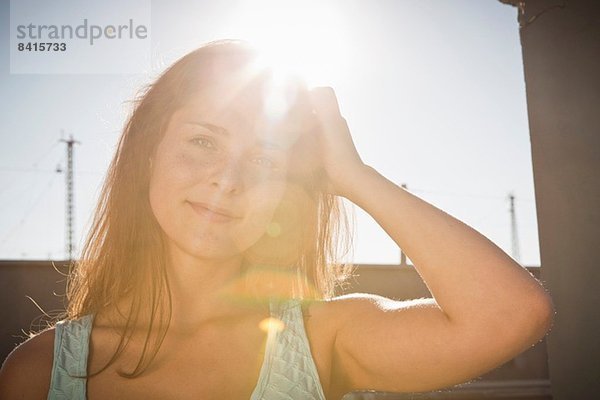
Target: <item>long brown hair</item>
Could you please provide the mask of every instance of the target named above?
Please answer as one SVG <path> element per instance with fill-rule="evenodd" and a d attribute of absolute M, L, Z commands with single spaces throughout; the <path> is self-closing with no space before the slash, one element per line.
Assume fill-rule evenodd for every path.
<path fill-rule="evenodd" d="M 168 329 L 171 312 L 171 296 L 167 276 L 168 260 L 162 231 L 152 212 L 148 198 L 150 175 L 149 160 L 154 153 L 173 113 L 212 79 L 238 69 L 256 59 L 257 53 L 243 41 L 226 40 L 208 43 L 178 60 L 142 91 L 134 101 L 134 107 L 118 143 L 118 147 L 109 167 L 79 261 L 74 263 L 67 285 L 67 319 L 74 319 L 114 307 L 125 297 L 130 301 L 119 344 L 112 357 L 102 369 L 89 375 L 98 374 L 114 362 L 124 350 L 134 329 L 143 326 L 146 341 L 136 367 L 130 372 L 119 372 L 121 376 L 132 378 L 141 375 L 155 357 Z M 302 171 L 304 157 L 315 152 L 307 140 L 299 139 L 292 149 L 296 173 L 289 176 L 289 189 L 276 214 L 278 235 L 265 234 L 246 254 L 247 265 L 284 265 L 291 268 L 297 278 L 292 295 L 299 298 L 327 299 L 333 297 L 337 286 L 351 275 L 353 264 L 337 263 L 337 254 L 349 251 L 352 242 L 348 216 L 339 197 L 323 192 L 318 184 L 322 170 Z M 140 325 L 142 310 L 149 310 L 149 319 Z M 273 249 L 295 249 L 281 254 Z M 269 253 L 272 259 L 264 258 Z"/>

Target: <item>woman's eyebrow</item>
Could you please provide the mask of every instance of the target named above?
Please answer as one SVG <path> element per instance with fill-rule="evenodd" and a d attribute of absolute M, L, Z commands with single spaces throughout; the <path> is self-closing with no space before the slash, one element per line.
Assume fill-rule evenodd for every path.
<path fill-rule="evenodd" d="M 285 151 L 285 149 L 279 144 L 275 142 L 272 142 L 264 140 L 260 140 L 259 142 L 258 140 L 258 146 L 264 148 L 264 149 L 280 151 Z"/>
<path fill-rule="evenodd" d="M 229 132 L 224 128 L 204 121 L 187 121 L 186 123 L 203 127 L 211 131 L 216 134 L 219 134 L 225 136 L 229 136 Z"/>
<path fill-rule="evenodd" d="M 200 126 L 205 128 L 216 134 L 222 135 L 228 137 L 230 136 L 230 133 L 224 128 L 205 121 L 189 121 L 186 123 L 190 124 Z M 262 148 L 270 150 L 285 151 L 285 148 L 279 144 L 275 142 L 262 139 L 258 141 L 257 145 Z"/>

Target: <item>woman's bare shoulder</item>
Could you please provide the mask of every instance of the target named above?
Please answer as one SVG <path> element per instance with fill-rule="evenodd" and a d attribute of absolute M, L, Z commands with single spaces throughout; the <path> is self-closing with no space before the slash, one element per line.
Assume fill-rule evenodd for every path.
<path fill-rule="evenodd" d="M 0 371 L 0 398 L 47 399 L 49 389 L 53 362 L 54 344 L 54 328 L 50 328 L 28 339 L 13 350 L 5 360 Z"/>

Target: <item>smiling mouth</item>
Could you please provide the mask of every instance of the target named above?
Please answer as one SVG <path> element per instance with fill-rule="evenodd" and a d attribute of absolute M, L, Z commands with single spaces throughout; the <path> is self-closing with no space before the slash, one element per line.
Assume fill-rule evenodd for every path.
<path fill-rule="evenodd" d="M 237 217 L 219 212 L 210 209 L 199 203 L 189 202 L 188 203 L 195 212 L 203 218 L 212 222 L 228 222 L 239 219 L 239 217 Z"/>

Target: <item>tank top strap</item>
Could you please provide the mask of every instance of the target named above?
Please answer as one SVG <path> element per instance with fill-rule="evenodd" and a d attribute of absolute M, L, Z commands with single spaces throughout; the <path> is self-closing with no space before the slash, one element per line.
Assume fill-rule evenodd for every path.
<path fill-rule="evenodd" d="M 75 320 L 69 320 L 59 321 L 55 326 L 54 356 L 50 388 L 48 396 L 49 400 L 69 399 L 74 400 L 86 400 L 86 383 L 87 365 L 89 349 L 89 340 L 93 322 L 93 315 L 87 315 Z"/>
<path fill-rule="evenodd" d="M 252 395 L 250 400 L 285 400 L 304 399 L 325 400 L 317 369 L 312 356 L 304 325 L 301 299 L 283 299 L 271 298 L 270 304 L 272 321 L 269 325 L 265 353 L 265 358 L 261 370 L 258 383 Z"/>
<path fill-rule="evenodd" d="M 271 318 L 268 329 L 264 360 L 259 376 L 258 382 L 251 396 L 251 400 L 285 400 L 304 399 L 325 400 L 317 369 L 312 356 L 304 325 L 301 300 L 297 299 L 283 299 L 271 298 L 269 307 Z M 93 315 L 87 315 L 78 319 L 58 322 L 55 327 L 54 356 L 50 387 L 48 400 L 86 400 L 86 377 L 90 335 L 93 323 Z"/>

